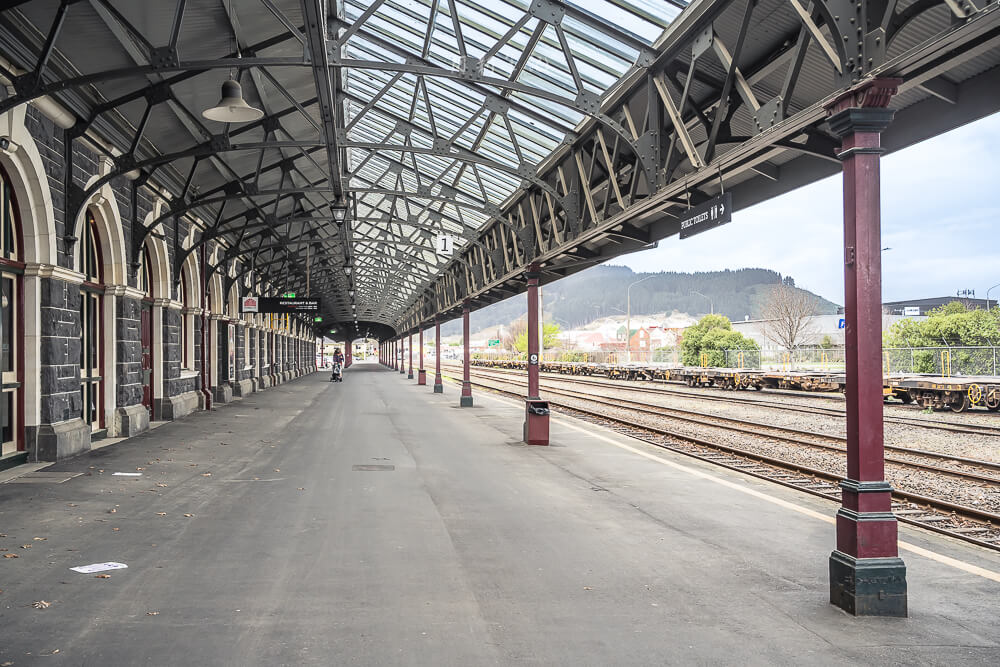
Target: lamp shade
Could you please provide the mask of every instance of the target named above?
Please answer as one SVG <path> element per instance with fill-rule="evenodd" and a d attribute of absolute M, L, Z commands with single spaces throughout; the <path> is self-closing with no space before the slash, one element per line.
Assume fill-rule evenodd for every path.
<path fill-rule="evenodd" d="M 234 80 L 230 79 L 222 83 L 221 98 L 216 106 L 203 111 L 202 115 L 207 119 L 219 122 L 232 123 L 241 123 L 259 120 L 264 114 L 262 110 L 252 107 L 244 100 L 240 84 Z"/>
<path fill-rule="evenodd" d="M 342 223 L 345 221 L 347 214 L 347 205 L 340 201 L 332 205 L 331 208 L 333 215 L 334 221 L 338 223 Z"/>

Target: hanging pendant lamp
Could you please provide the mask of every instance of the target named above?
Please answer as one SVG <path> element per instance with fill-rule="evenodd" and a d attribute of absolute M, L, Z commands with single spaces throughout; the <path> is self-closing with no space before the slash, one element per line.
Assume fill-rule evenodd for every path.
<path fill-rule="evenodd" d="M 233 79 L 229 79 L 222 84 L 221 93 L 221 98 L 217 105 L 202 112 L 203 117 L 210 120 L 227 123 L 243 123 L 258 120 L 264 116 L 263 110 L 252 107 L 244 100 L 240 84 Z"/>

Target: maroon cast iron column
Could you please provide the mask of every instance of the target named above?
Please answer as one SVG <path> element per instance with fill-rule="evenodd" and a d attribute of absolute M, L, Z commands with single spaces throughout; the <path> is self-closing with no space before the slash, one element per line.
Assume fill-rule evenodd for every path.
<path fill-rule="evenodd" d="M 399 346 L 399 374 L 406 374 L 406 361 L 405 357 L 406 351 L 406 338 L 401 336 Z"/>
<path fill-rule="evenodd" d="M 843 165 L 844 201 L 846 395 L 847 432 L 847 479 L 841 482 L 843 504 L 836 517 L 837 547 L 829 560 L 831 603 L 855 615 L 907 616 L 906 568 L 897 550 L 897 523 L 891 509 L 891 487 L 884 479 L 883 414 L 880 204 L 880 133 L 889 125 L 894 112 L 886 108 L 900 81 L 896 79 L 882 79 L 849 93 L 828 108 L 828 126 L 842 140 L 839 157 Z"/>
<path fill-rule="evenodd" d="M 350 341 L 345 344 L 344 363 L 344 369 L 350 367 L 353 362 L 352 345 Z"/>
<path fill-rule="evenodd" d="M 419 361 L 418 378 L 418 385 L 426 385 L 426 371 L 424 367 L 424 348 L 423 335 L 424 331 L 421 325 L 418 336 L 419 352 L 418 357 Z"/>
<path fill-rule="evenodd" d="M 539 349 L 539 281 L 540 273 L 538 264 L 531 264 L 526 272 L 527 282 L 527 321 L 527 352 L 528 395 L 525 406 L 525 419 L 523 431 L 524 442 L 531 445 L 549 445 L 549 412 L 547 403 L 540 400 L 539 375 L 540 360 Z"/>
<path fill-rule="evenodd" d="M 435 376 L 433 390 L 434 393 L 443 393 L 443 384 L 440 365 L 441 354 L 440 345 L 440 320 L 435 316 Z"/>
<path fill-rule="evenodd" d="M 460 401 L 460 407 L 473 407 L 473 402 L 470 375 L 470 343 L 469 339 L 470 333 L 470 305 L 468 299 L 463 302 L 462 314 L 463 318 L 463 378 Z"/>
<path fill-rule="evenodd" d="M 413 366 L 413 351 L 412 347 L 413 337 L 412 330 L 408 337 L 408 368 L 407 379 L 414 379 Z"/>

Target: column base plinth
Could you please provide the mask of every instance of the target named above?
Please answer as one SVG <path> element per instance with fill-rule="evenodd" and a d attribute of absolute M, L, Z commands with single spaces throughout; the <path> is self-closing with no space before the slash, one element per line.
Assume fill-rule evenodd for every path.
<path fill-rule="evenodd" d="M 460 396 L 460 407 L 473 407 L 474 403 L 472 396 Z"/>
<path fill-rule="evenodd" d="M 900 558 L 856 558 L 838 551 L 833 551 L 829 561 L 830 583 L 830 600 L 832 604 L 855 616 L 907 617 L 907 599 L 906 566 Z"/>

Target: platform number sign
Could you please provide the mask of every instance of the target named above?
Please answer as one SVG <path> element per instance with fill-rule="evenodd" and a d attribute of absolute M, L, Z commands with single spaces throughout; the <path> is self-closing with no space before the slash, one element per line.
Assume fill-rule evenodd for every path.
<path fill-rule="evenodd" d="M 435 251 L 437 255 L 448 257 L 452 256 L 454 251 L 454 237 L 446 234 L 439 234 L 436 239 Z"/>
<path fill-rule="evenodd" d="M 838 329 L 845 329 L 845 318 L 840 318 L 838 324 Z"/>
<path fill-rule="evenodd" d="M 529 364 L 533 365 L 537 365 L 539 360 L 538 358 L 538 354 L 533 353 L 529 357 Z"/>

